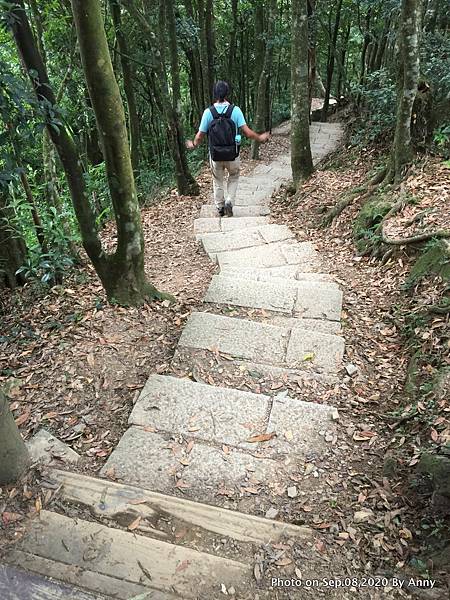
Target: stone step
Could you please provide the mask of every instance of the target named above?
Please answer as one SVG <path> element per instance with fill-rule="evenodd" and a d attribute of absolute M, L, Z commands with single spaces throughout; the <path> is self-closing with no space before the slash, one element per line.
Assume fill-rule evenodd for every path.
<path fill-rule="evenodd" d="M 214 275 L 205 297 L 205 302 L 263 309 L 309 319 L 326 319 L 339 322 L 342 308 L 342 293 L 336 284 L 331 282 L 297 281 L 275 281 L 261 282 Z"/>
<path fill-rule="evenodd" d="M 238 230 L 227 232 L 211 233 L 202 235 L 202 243 L 205 250 L 212 259 L 216 260 L 217 254 L 223 252 L 258 246 L 266 245 L 270 243 L 289 240 L 294 238 L 293 233 L 286 225 L 268 224 L 249 228 L 244 231 Z"/>
<path fill-rule="evenodd" d="M 269 206 L 257 204 L 252 206 L 236 206 L 233 210 L 233 217 L 237 218 L 242 217 L 247 217 L 266 216 L 270 214 L 270 210 Z M 200 214 L 200 218 L 211 218 L 218 217 L 218 212 L 214 205 L 210 204 L 206 204 L 201 207 Z"/>
<path fill-rule="evenodd" d="M 207 313 L 194 312 L 188 320 L 179 341 L 179 347 L 200 349 L 227 354 L 234 359 L 271 366 L 299 370 L 314 370 L 319 373 L 337 373 L 340 368 L 344 349 L 344 339 L 338 336 L 309 330 L 298 327 L 280 327 L 252 321 Z"/>
<path fill-rule="evenodd" d="M 254 449 L 255 445 L 245 441 L 252 435 L 260 434 L 266 431 L 266 417 L 269 412 L 269 397 L 265 395 L 196 383 L 188 379 L 157 375 L 151 375 L 141 393 L 128 420 L 130 425 L 150 427 L 159 432 L 169 432 L 212 443 L 220 447 L 224 444 L 243 449 Z"/>
<path fill-rule="evenodd" d="M 269 206 L 273 190 L 269 188 L 265 188 L 258 191 L 250 191 L 252 192 L 241 191 L 237 193 L 234 203 L 234 207 L 245 207 L 249 206 L 258 205 Z"/>
<path fill-rule="evenodd" d="M 265 457 L 254 448 L 254 454 L 226 445 L 224 449 L 215 445 L 173 434 L 155 433 L 133 425 L 124 434 L 100 474 L 113 473 L 115 478 L 124 482 L 148 488 L 160 493 L 175 495 L 181 492 L 183 496 L 192 500 L 206 502 L 217 505 L 224 505 L 224 498 L 220 497 L 220 489 L 235 489 L 238 497 L 240 488 L 250 487 L 252 478 L 262 482 L 279 480 L 278 472 L 281 468 L 280 460 Z M 241 420 L 245 423 L 249 416 L 243 414 Z M 246 509 L 251 507 L 252 503 L 246 502 Z"/>
<path fill-rule="evenodd" d="M 335 409 L 327 405 L 299 401 L 285 397 L 279 400 L 273 399 L 268 396 L 230 388 L 217 387 L 206 384 L 194 382 L 188 379 L 157 375 L 151 375 L 138 399 L 129 419 L 129 424 L 146 428 L 159 433 L 168 433 L 212 445 L 221 448 L 225 445 L 249 452 L 270 452 L 271 458 L 286 454 L 303 455 L 313 448 L 322 449 L 326 446 L 323 436 L 319 432 L 330 431 L 332 427 L 332 417 Z M 249 437 L 275 431 L 277 435 L 270 442 L 256 443 L 248 442 Z M 290 418 L 295 422 L 288 440 L 283 435 Z"/>
<path fill-rule="evenodd" d="M 297 265 L 303 272 L 320 271 L 320 266 L 319 257 L 313 245 L 309 242 L 304 242 L 300 243 L 296 242 L 275 242 L 262 246 L 219 253 L 217 260 L 221 269 L 240 268 L 257 268 L 278 267 L 286 265 Z"/>
<path fill-rule="evenodd" d="M 298 265 L 283 265 L 278 267 L 257 268 L 237 267 L 225 267 L 220 270 L 222 276 L 239 278 L 258 281 L 272 281 L 275 279 L 282 279 L 300 281 L 333 281 L 332 277 L 328 274 L 324 273 L 308 272 L 302 272 Z"/>
<path fill-rule="evenodd" d="M 239 219 L 221 218 L 217 217 L 211 218 L 199 218 L 194 221 L 194 232 L 198 240 L 202 235 L 208 233 L 225 232 L 254 227 L 270 223 L 268 217 L 261 216 L 259 217 L 243 217 Z"/>

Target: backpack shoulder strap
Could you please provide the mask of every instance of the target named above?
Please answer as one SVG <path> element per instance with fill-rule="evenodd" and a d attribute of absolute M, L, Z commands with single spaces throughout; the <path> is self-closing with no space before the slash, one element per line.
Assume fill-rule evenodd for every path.
<path fill-rule="evenodd" d="M 213 119 L 219 119 L 220 117 L 220 115 L 214 105 L 211 105 L 209 108 L 210 111 L 213 117 Z"/>
<path fill-rule="evenodd" d="M 230 119 L 235 105 L 231 104 L 230 104 L 227 109 L 224 115 L 226 118 Z"/>

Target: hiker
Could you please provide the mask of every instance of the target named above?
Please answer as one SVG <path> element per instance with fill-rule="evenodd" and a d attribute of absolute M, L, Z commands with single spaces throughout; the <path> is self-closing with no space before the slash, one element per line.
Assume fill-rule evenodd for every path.
<path fill-rule="evenodd" d="M 229 85 L 224 81 L 218 81 L 214 87 L 214 93 L 215 103 L 204 111 L 198 131 L 193 141 L 186 141 L 186 148 L 193 149 L 201 143 L 204 137 L 208 135 L 210 163 L 213 178 L 214 202 L 220 216 L 232 216 L 239 178 L 240 166 L 239 150 L 241 138 L 240 131 L 247 137 L 264 144 L 269 138 L 269 132 L 258 134 L 247 125 L 243 114 L 240 108 L 230 103 L 227 98 L 229 94 Z M 228 171 L 227 194 L 225 199 L 224 186 L 225 171 Z"/>

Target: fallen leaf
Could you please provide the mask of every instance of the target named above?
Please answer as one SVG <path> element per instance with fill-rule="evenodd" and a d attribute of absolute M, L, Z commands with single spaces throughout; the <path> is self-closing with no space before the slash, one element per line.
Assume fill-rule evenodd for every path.
<path fill-rule="evenodd" d="M 292 559 L 288 558 L 289 557 L 285 557 L 275 561 L 275 565 L 283 567 L 283 566 L 287 566 L 293 563 Z"/>
<path fill-rule="evenodd" d="M 175 570 L 178 572 L 185 571 L 183 570 L 187 569 L 191 561 L 187 559 L 184 560 L 178 564 Z"/>
<path fill-rule="evenodd" d="M 263 442 L 273 439 L 276 435 L 275 431 L 270 433 L 262 434 L 252 436 L 246 440 L 246 441 L 250 443 Z"/>
<path fill-rule="evenodd" d="M 366 441 L 372 438 L 377 435 L 377 433 L 370 431 L 358 431 L 353 434 L 353 440 L 358 441 Z"/>
<path fill-rule="evenodd" d="M 28 410 L 14 420 L 16 424 L 18 428 L 19 427 L 28 421 L 30 417 L 32 411 Z"/>
<path fill-rule="evenodd" d="M 2 521 L 6 527 L 9 523 L 13 523 L 17 521 L 22 519 L 23 517 L 21 514 L 12 512 L 6 512 L 6 511 L 2 513 Z"/>
<path fill-rule="evenodd" d="M 292 430 L 286 430 L 284 434 L 286 440 L 288 441 L 292 441 L 294 436 Z"/>
<path fill-rule="evenodd" d="M 140 516 L 139 516 L 131 522 L 128 526 L 127 529 L 131 531 L 135 530 L 139 525 L 141 521 L 142 517 Z"/>

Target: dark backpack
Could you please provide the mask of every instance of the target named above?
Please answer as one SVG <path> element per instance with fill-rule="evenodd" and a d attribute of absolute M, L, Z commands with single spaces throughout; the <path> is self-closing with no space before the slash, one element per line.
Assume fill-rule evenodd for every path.
<path fill-rule="evenodd" d="M 239 146 L 236 142 L 237 127 L 231 116 L 235 105 L 230 104 L 225 112 L 219 113 L 213 104 L 209 109 L 213 118 L 208 131 L 208 137 L 210 154 L 212 161 L 232 161 L 236 159 L 239 154 Z"/>

